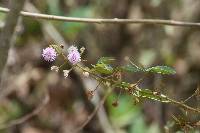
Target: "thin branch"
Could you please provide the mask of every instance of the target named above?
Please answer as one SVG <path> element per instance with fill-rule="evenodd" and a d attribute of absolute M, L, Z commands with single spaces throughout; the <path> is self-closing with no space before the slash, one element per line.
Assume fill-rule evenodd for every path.
<path fill-rule="evenodd" d="M 94 110 L 87 118 L 84 122 L 77 130 L 71 132 L 76 133 L 78 133 L 90 122 L 97 112 L 103 105 L 105 102 L 105 101 L 111 92 L 112 92 L 113 88 L 109 88 L 104 96 Z"/>
<path fill-rule="evenodd" d="M 181 107 L 186 110 L 189 111 L 197 113 L 200 113 L 200 109 L 198 108 L 194 108 L 185 104 L 182 102 L 176 101 L 172 99 L 168 98 L 167 98 L 170 102 L 170 103 L 178 106 Z"/>
<path fill-rule="evenodd" d="M 57 20 L 58 21 L 74 22 L 85 23 L 89 23 L 106 24 L 146 24 L 163 25 L 177 26 L 190 27 L 200 27 L 200 23 L 186 22 L 182 21 L 170 20 L 152 19 L 117 19 L 119 18 L 110 19 L 92 18 L 87 18 L 69 17 L 62 16 L 50 15 L 45 14 L 33 13 L 29 12 L 21 11 L 21 15 L 27 17 L 29 17 L 37 19 Z M 7 8 L 0 7 L 0 12 L 4 12 L 5 13 L 9 12 L 9 9 Z"/>
<path fill-rule="evenodd" d="M 166 96 L 163 97 L 160 93 L 160 95 L 154 94 L 153 92 L 149 95 L 153 95 L 155 97 L 159 97 L 160 99 L 160 102 L 164 102 L 161 100 L 162 99 L 169 101 L 165 103 L 169 103 L 175 105 L 184 109 L 188 111 L 196 113 L 200 113 L 200 109 L 199 108 L 195 108 L 187 105 L 188 104 L 185 104 L 182 102 L 177 101 Z M 138 86 L 135 86 L 135 88 L 137 91 L 142 93 L 143 91 L 144 93 L 144 90 L 139 88 Z M 153 99 L 145 96 L 144 98 L 151 99 L 151 100 Z"/>
<path fill-rule="evenodd" d="M 183 101 L 183 103 L 185 103 L 193 97 L 196 96 L 196 93 L 193 93 L 193 94 Z"/>
<path fill-rule="evenodd" d="M 184 103 L 186 102 L 195 96 L 198 96 L 199 94 L 200 89 L 199 88 L 199 84 L 198 86 L 194 93 L 182 102 Z"/>
<path fill-rule="evenodd" d="M 26 115 L 21 118 L 17 119 L 3 125 L 0 125 L 0 130 L 10 128 L 8 127 L 12 127 L 23 123 L 29 120 L 30 119 L 34 116 L 38 114 L 39 114 L 39 111 L 40 113 L 42 109 L 48 104 L 50 99 L 48 94 L 47 93 L 44 99 L 40 105 L 30 113 Z"/>

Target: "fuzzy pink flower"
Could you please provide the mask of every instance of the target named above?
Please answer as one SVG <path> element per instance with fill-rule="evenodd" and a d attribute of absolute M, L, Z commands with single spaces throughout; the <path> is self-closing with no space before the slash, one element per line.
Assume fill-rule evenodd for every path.
<path fill-rule="evenodd" d="M 56 50 L 50 47 L 46 47 L 48 48 L 43 49 L 43 51 L 42 55 L 44 59 L 45 60 L 49 62 L 51 62 L 55 60 L 57 55 L 56 51 L 54 51 Z"/>
<path fill-rule="evenodd" d="M 68 51 L 68 53 L 74 52 L 78 52 L 78 50 L 76 46 L 73 45 L 69 47 L 67 51 Z"/>
<path fill-rule="evenodd" d="M 78 47 L 72 46 L 70 48 L 69 46 L 68 52 L 68 56 L 67 57 L 70 63 L 72 63 L 74 65 L 81 61 L 81 56 L 77 48 Z"/>

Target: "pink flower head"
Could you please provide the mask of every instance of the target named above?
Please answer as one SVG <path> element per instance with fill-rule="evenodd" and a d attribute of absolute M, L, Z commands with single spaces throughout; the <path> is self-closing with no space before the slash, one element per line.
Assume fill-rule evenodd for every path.
<path fill-rule="evenodd" d="M 68 51 L 68 53 L 74 52 L 77 51 L 78 53 L 78 50 L 76 46 L 73 45 L 69 47 L 67 51 Z"/>
<path fill-rule="evenodd" d="M 51 62 L 55 60 L 57 55 L 56 51 L 54 51 L 56 50 L 50 47 L 46 47 L 48 48 L 43 49 L 43 51 L 42 55 L 44 59 L 45 60 L 49 62 Z"/>
<path fill-rule="evenodd" d="M 68 56 L 67 57 L 70 63 L 72 63 L 74 65 L 81 61 L 81 56 L 77 48 L 78 47 L 72 46 L 70 48 L 69 46 L 68 52 Z"/>

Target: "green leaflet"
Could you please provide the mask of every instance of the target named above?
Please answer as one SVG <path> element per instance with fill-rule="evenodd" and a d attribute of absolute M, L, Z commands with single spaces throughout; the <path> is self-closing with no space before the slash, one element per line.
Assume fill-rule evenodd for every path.
<path fill-rule="evenodd" d="M 120 70 L 126 72 L 134 72 L 132 73 L 139 72 L 155 73 L 162 74 L 174 74 L 177 72 L 174 69 L 168 66 L 156 66 L 147 68 L 143 68 L 136 65 L 132 62 L 129 62 L 132 64 L 128 64 L 128 65 L 115 68 L 115 70 Z M 107 74 L 112 73 L 113 69 L 111 71 L 110 66 L 109 64 L 113 62 L 115 59 L 112 57 L 101 57 L 98 61 L 95 67 L 97 67 L 94 69 L 98 69 L 98 72 L 100 69 L 101 73 L 102 73 L 102 72 Z"/>
<path fill-rule="evenodd" d="M 142 68 L 135 65 L 136 64 L 130 64 L 132 65 L 128 65 L 120 67 L 118 68 L 121 69 L 123 71 L 130 72 L 134 72 L 132 73 L 139 72 L 148 72 L 152 73 L 165 74 L 169 74 L 167 75 L 171 74 L 175 74 L 176 72 L 173 68 L 166 66 L 158 66 L 146 68 Z"/>
<path fill-rule="evenodd" d="M 113 69 L 110 65 L 102 63 L 94 65 L 91 65 L 94 67 L 90 70 L 96 72 L 100 74 L 109 74 L 113 73 Z"/>
<path fill-rule="evenodd" d="M 168 97 L 162 94 L 157 93 L 159 92 L 154 92 L 148 89 L 142 89 L 137 88 L 133 89 L 134 94 L 133 92 L 133 95 L 137 97 L 147 98 L 155 101 L 159 101 L 162 102 L 167 103 L 171 102 Z M 134 85 L 126 82 L 118 82 L 120 83 L 116 84 L 116 88 L 117 87 L 124 89 L 128 89 L 130 86 Z"/>
<path fill-rule="evenodd" d="M 101 57 L 98 61 L 96 65 L 91 65 L 94 67 L 90 70 L 100 74 L 112 74 L 114 70 L 110 64 L 111 63 L 115 60 L 113 57 Z"/>
<path fill-rule="evenodd" d="M 128 65 L 120 68 L 122 68 L 122 70 L 129 72 L 149 72 L 153 73 L 166 74 L 175 74 L 176 72 L 173 68 L 166 66 L 156 66 L 147 68 L 143 68 L 136 65 L 130 60 L 130 64 L 132 65 Z"/>
<path fill-rule="evenodd" d="M 116 84 L 116 88 L 117 87 L 124 89 L 128 89 L 129 88 L 131 84 L 127 82 L 120 82 Z"/>
<path fill-rule="evenodd" d="M 122 71 L 131 72 L 143 72 L 144 71 L 143 68 L 141 68 L 135 65 L 128 65 L 124 66 L 120 67 L 120 68 Z"/>
<path fill-rule="evenodd" d="M 164 74 L 175 74 L 176 72 L 173 68 L 166 66 L 154 66 L 156 67 L 151 67 L 144 70 L 147 72 L 155 73 Z"/>
<path fill-rule="evenodd" d="M 109 64 L 113 62 L 114 60 L 115 62 L 115 58 L 111 57 L 102 57 L 98 60 L 97 64 L 101 64 L 101 63 L 105 64 Z"/>
<path fill-rule="evenodd" d="M 171 101 L 167 98 L 168 97 L 162 94 L 158 94 L 157 92 L 152 92 L 151 90 L 147 89 L 137 89 L 134 93 L 135 96 L 140 97 L 151 99 L 155 101 L 160 101 L 161 102 L 168 103 Z"/>

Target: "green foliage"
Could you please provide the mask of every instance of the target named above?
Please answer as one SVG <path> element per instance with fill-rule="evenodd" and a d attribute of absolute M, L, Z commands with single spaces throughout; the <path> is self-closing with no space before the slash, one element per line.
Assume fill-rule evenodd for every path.
<path fill-rule="evenodd" d="M 137 89 L 134 94 L 135 96 L 140 97 L 151 99 L 155 101 L 158 101 L 166 103 L 170 102 L 171 101 L 167 98 L 168 97 L 162 94 L 160 94 L 157 92 L 152 92 L 151 90 L 147 89 Z"/>
<path fill-rule="evenodd" d="M 174 69 L 170 67 L 166 66 L 158 66 L 146 68 L 143 68 L 136 65 L 132 62 L 130 61 L 131 64 L 125 66 L 113 68 L 110 65 L 115 59 L 111 57 L 103 57 L 99 59 L 96 65 L 92 65 L 93 67 L 91 70 L 99 74 L 111 74 L 116 71 L 120 71 L 131 72 L 135 73 L 136 72 L 150 73 L 167 74 L 174 74 L 176 73 Z M 170 103 L 171 101 L 171 99 L 164 95 L 158 92 L 154 92 L 148 89 L 139 89 L 141 88 L 137 87 L 137 84 L 134 84 L 126 82 L 122 81 L 124 82 L 115 82 L 115 86 L 122 89 L 129 91 L 131 88 L 132 90 L 132 94 L 137 97 L 140 98 L 145 98 L 165 103 Z"/>
<path fill-rule="evenodd" d="M 120 83 L 116 84 L 116 88 L 117 87 L 125 89 L 128 89 L 129 88 L 131 84 L 127 82 L 118 82 Z"/>
<path fill-rule="evenodd" d="M 135 72 L 133 73 L 138 72 L 144 72 L 143 68 L 141 68 L 135 65 L 128 65 L 120 67 L 122 71 L 129 72 Z"/>
<path fill-rule="evenodd" d="M 155 73 L 164 74 L 175 74 L 176 72 L 173 68 L 166 66 L 154 66 L 156 67 L 151 67 L 144 70 L 147 72 Z"/>
<path fill-rule="evenodd" d="M 115 62 L 115 58 L 111 57 L 102 57 L 98 60 L 97 64 L 104 63 L 105 64 L 109 64 L 113 62 L 114 60 Z"/>
<path fill-rule="evenodd" d="M 100 74 L 109 74 L 113 73 L 113 69 L 110 65 L 102 63 L 98 63 L 100 64 L 92 65 L 94 67 L 90 70 L 92 71 Z"/>
<path fill-rule="evenodd" d="M 90 70 L 92 71 L 100 74 L 112 74 L 114 70 L 114 68 L 109 64 L 112 63 L 115 59 L 112 57 L 101 57 L 97 62 L 97 64 L 95 65 L 91 65 L 94 67 Z"/>
<path fill-rule="evenodd" d="M 169 74 L 167 75 L 171 74 L 175 74 L 176 72 L 173 68 L 166 66 L 158 66 L 146 68 L 142 68 L 134 64 L 130 64 L 132 65 L 128 65 L 121 67 L 120 67 L 122 71 L 129 72 L 134 72 L 132 73 L 139 72 L 144 72 L 162 74 Z"/>
<path fill-rule="evenodd" d="M 104 74 L 112 74 L 113 72 L 113 70 L 119 70 L 125 72 L 129 72 L 133 73 L 138 72 L 150 73 L 165 74 L 175 74 L 176 72 L 173 68 L 166 66 L 156 66 L 147 68 L 143 68 L 136 65 L 132 62 L 130 61 L 131 64 L 130 64 L 123 66 L 117 67 L 114 69 L 110 66 L 110 62 L 111 63 L 116 60 L 112 57 L 101 57 L 98 61 L 96 65 L 91 65 L 93 66 L 93 70 L 99 73 Z"/>
<path fill-rule="evenodd" d="M 171 102 L 168 97 L 163 94 L 159 94 L 158 92 L 154 92 L 148 89 L 142 89 L 136 88 L 132 88 L 134 93 L 132 94 L 135 96 L 141 98 L 139 97 L 151 99 L 155 101 L 159 101 L 162 102 L 167 103 Z M 129 88 L 135 84 L 131 84 L 126 82 L 121 82 L 116 85 L 116 86 L 123 89 L 127 90 Z"/>
<path fill-rule="evenodd" d="M 134 72 L 132 73 L 139 72 L 145 72 L 150 73 L 165 74 L 175 74 L 176 72 L 174 69 L 168 66 L 157 66 L 146 68 L 145 68 L 138 66 L 135 64 L 130 60 L 129 59 L 130 64 L 122 67 L 120 67 L 122 71 L 129 72 Z"/>

